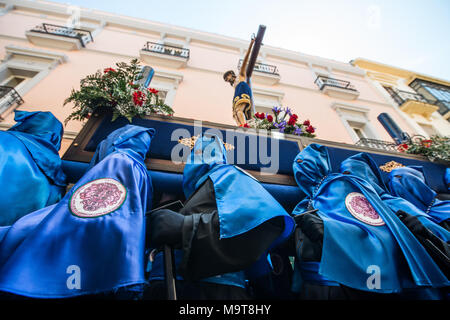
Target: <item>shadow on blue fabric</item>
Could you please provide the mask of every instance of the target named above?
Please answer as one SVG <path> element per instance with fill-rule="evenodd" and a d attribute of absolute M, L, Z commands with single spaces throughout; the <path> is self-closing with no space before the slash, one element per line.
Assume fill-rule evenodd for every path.
<path fill-rule="evenodd" d="M 381 199 L 378 193 L 367 179 L 351 175 L 331 172 L 330 160 L 326 147 L 316 144 L 311 144 L 298 154 L 293 164 L 294 175 L 298 185 L 309 197 L 298 204 L 293 214 L 301 214 L 311 208 L 318 209 L 318 214 L 324 224 L 324 232 L 321 262 L 318 271 L 320 276 L 355 289 L 381 293 L 401 292 L 404 288 L 431 287 L 442 287 L 450 285 L 448 280 L 418 241 L 409 231 L 395 214 Z M 379 286 L 372 287 L 368 285 L 368 280 L 371 275 L 370 270 L 375 266 L 379 271 L 380 281 Z"/>
<path fill-rule="evenodd" d="M 437 193 L 427 184 L 423 169 L 420 167 L 403 167 L 392 170 L 389 176 L 389 186 L 392 194 L 406 200 L 431 217 L 436 223 L 440 223 L 449 219 L 450 219 L 450 201 L 437 199 Z"/>
<path fill-rule="evenodd" d="M 126 126 L 115 132 L 101 144 L 93 166 L 58 203 L 25 216 L 12 225 L 3 237 L 0 247 L 0 290 L 19 295 L 40 298 L 64 298 L 82 295 L 110 292 L 124 288 L 139 294 L 144 283 L 145 212 L 150 208 L 152 196 L 152 184 L 143 161 L 155 133 L 153 129 L 134 126 Z"/>
<path fill-rule="evenodd" d="M 16 124 L 7 131 L 0 131 L 0 187 L 1 191 L 0 196 L 0 226 L 10 225 L 26 214 L 58 202 L 65 193 L 66 177 L 61 167 L 62 163 L 58 153 L 63 133 L 63 125 L 49 112 L 29 112 L 15 110 L 15 117 Z"/>
<path fill-rule="evenodd" d="M 395 196 L 390 194 L 387 187 L 382 180 L 378 167 L 370 156 L 365 153 L 360 153 L 349 158 L 342 162 L 340 169 L 341 173 L 347 173 L 366 180 L 372 185 L 379 195 L 382 201 L 395 212 L 401 210 L 417 217 L 422 224 L 429 229 L 436 235 L 446 242 L 450 240 L 450 232 L 438 225 L 439 221 L 437 221 L 435 217 L 431 216 L 424 211 L 418 208 L 410 202 L 401 197 Z M 418 176 L 422 174 L 417 171 Z M 420 194 L 421 190 L 417 190 Z"/>

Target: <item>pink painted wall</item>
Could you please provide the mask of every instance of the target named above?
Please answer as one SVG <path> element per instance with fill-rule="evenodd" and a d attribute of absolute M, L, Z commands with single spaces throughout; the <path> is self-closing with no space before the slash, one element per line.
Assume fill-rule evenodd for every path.
<path fill-rule="evenodd" d="M 356 100 L 344 100 L 330 97 L 320 91 L 314 83 L 315 77 L 307 64 L 269 57 L 265 63 L 277 65 L 281 78 L 280 83 L 272 86 L 254 83 L 258 88 L 284 92 L 283 105 L 291 107 L 299 115 L 301 120 L 309 119 L 316 128 L 317 138 L 339 142 L 354 143 L 337 114 L 332 108 L 332 104 L 337 102 L 370 108 L 369 116 L 370 121 L 382 139 L 389 141 L 390 137 L 375 117 L 382 112 L 388 112 L 405 131 L 412 132 L 411 128 L 382 97 L 363 75 L 354 74 L 333 70 L 333 76 L 339 79 L 350 81 L 361 94 Z M 78 88 L 80 79 L 100 69 L 112 66 L 117 62 L 130 60 L 134 57 L 139 57 L 139 51 L 146 41 L 158 41 L 159 35 L 155 33 L 130 30 L 107 26 L 95 36 L 93 43 L 88 43 L 87 48 L 76 51 L 66 51 L 50 48 L 38 48 L 44 50 L 64 53 L 68 58 L 67 62 L 59 65 L 46 77 L 23 96 L 25 103 L 19 108 L 25 110 L 39 110 L 52 111 L 62 122 L 71 111 L 71 105 L 63 107 L 63 103 L 73 88 Z M 184 80 L 179 84 L 172 106 L 177 116 L 233 125 L 234 121 L 231 112 L 233 89 L 221 79 L 224 71 L 231 69 L 236 70 L 238 62 L 241 57 L 238 48 L 220 47 L 191 39 L 190 48 L 190 58 L 186 68 L 178 69 L 153 65 L 156 70 L 182 74 Z M 48 16 L 44 18 L 38 13 L 11 11 L 0 17 L 0 57 L 4 60 L 6 44 L 29 48 L 36 48 L 25 36 L 25 31 L 43 22 L 65 24 L 65 19 Z M 72 120 L 66 127 L 67 131 L 78 131 L 83 124 Z M 3 123 L 14 123 L 13 116 L 9 115 Z"/>

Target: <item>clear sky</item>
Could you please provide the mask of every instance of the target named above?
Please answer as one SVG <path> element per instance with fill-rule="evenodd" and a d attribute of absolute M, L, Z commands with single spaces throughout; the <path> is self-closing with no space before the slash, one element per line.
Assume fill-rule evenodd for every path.
<path fill-rule="evenodd" d="M 250 39 L 251 33 L 256 33 L 259 24 L 267 25 L 264 44 L 345 62 L 360 57 L 441 78 L 450 81 L 450 0 L 221 0 L 82 0 L 54 1 L 82 7 L 96 9 L 122 15 L 136 17 L 243 39 Z"/>

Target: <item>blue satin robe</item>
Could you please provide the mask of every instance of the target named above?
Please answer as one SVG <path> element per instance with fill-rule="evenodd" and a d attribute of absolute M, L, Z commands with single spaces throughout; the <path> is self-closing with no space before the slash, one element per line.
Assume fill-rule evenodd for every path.
<path fill-rule="evenodd" d="M 352 175 L 366 180 L 377 192 L 383 202 L 395 212 L 402 210 L 414 216 L 416 216 L 421 223 L 436 235 L 446 242 L 450 241 L 450 232 L 438 225 L 433 218 L 403 198 L 391 195 L 381 176 L 378 167 L 372 158 L 367 153 L 361 153 L 350 157 L 342 162 L 340 168 L 340 172 L 343 173 L 347 172 Z"/>
<path fill-rule="evenodd" d="M 328 152 L 324 146 L 311 144 L 296 156 L 293 166 L 294 174 L 298 185 L 308 198 L 301 202 L 294 210 L 293 214 L 301 214 L 309 209 L 316 208 L 324 224 L 324 234 L 321 260 L 317 275 L 327 281 L 333 281 L 360 290 L 382 293 L 391 293 L 400 292 L 404 289 L 420 286 L 442 287 L 450 284 L 448 280 L 421 245 L 392 211 L 385 205 L 371 185 L 366 181 L 358 177 L 331 172 L 331 166 Z M 379 268 L 380 287 L 369 288 L 368 281 L 374 266 Z M 362 210 L 353 204 L 353 198 L 363 202 Z M 367 219 L 366 214 L 374 219 Z M 296 268 L 295 273 L 301 272 Z"/>
<path fill-rule="evenodd" d="M 247 232 L 269 220 L 279 217 L 284 217 L 284 230 L 268 249 L 268 252 L 277 245 L 285 241 L 293 231 L 295 224 L 294 220 L 284 209 L 264 188 L 255 178 L 238 167 L 227 164 L 225 147 L 218 137 L 203 137 L 198 139 L 184 168 L 183 177 L 183 188 L 186 198 L 190 197 L 202 184 L 208 177 L 213 182 L 219 219 L 221 239 L 234 237 Z M 228 274 L 205 279 L 204 281 L 225 284 L 243 286 L 243 273 L 228 273 Z M 250 270 L 253 275 L 260 274 L 269 269 L 267 256 L 263 255 Z"/>
<path fill-rule="evenodd" d="M 49 112 L 29 112 L 15 110 L 15 119 L 17 124 L 6 131 L 0 131 L 0 226 L 6 226 L 10 225 L 26 214 L 58 202 L 65 193 L 66 177 L 61 168 L 61 160 L 58 153 L 63 133 L 62 124 Z"/>
<path fill-rule="evenodd" d="M 404 199 L 415 205 L 420 210 L 424 212 L 432 218 L 437 223 L 441 223 L 441 222 L 450 220 L 450 201 L 446 200 L 440 200 L 436 198 L 437 193 L 428 186 L 421 167 L 414 168 L 410 167 L 403 167 L 392 170 L 389 175 L 389 187 L 393 195 Z"/>
<path fill-rule="evenodd" d="M 183 174 L 183 188 L 186 198 L 193 194 L 198 187 L 208 178 L 213 181 L 220 226 L 220 238 L 229 238 L 237 236 L 250 230 L 273 218 L 284 217 L 284 230 L 277 240 L 272 244 L 272 248 L 287 239 L 293 230 L 295 224 L 292 218 L 284 209 L 264 188 L 255 178 L 238 167 L 227 163 L 225 148 L 219 138 L 212 138 L 204 137 L 197 141 L 185 166 Z M 244 198 L 242 190 L 245 190 Z"/>
<path fill-rule="evenodd" d="M 63 298 L 89 294 L 108 293 L 124 287 L 131 291 L 140 292 L 145 281 L 144 272 L 145 229 L 144 214 L 151 207 L 152 192 L 152 183 L 144 164 L 145 154 L 148 152 L 154 129 L 128 125 L 117 130 L 103 141 L 97 148 L 109 150 L 93 160 L 94 166 L 79 180 L 60 202 L 27 215 L 21 218 L 7 230 L 0 245 L 0 290 L 19 295 L 40 298 Z"/>

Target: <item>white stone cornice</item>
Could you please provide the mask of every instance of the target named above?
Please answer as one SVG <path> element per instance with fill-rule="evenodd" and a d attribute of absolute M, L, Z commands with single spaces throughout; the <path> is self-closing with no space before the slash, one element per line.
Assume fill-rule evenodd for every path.
<path fill-rule="evenodd" d="M 63 63 L 68 61 L 68 58 L 66 54 L 52 51 L 33 48 L 22 47 L 14 45 L 6 45 L 5 50 L 8 57 L 15 54 L 42 58 L 52 60 L 58 63 Z"/>
<path fill-rule="evenodd" d="M 172 35 L 213 44 L 219 47 L 224 47 L 237 50 L 248 47 L 248 40 L 244 40 L 216 34 L 151 21 L 143 19 L 128 17 L 91 9 L 80 8 L 80 17 L 82 18 L 105 22 L 106 24 L 119 27 L 123 26 L 128 28 L 142 30 L 149 32 L 155 32 L 163 34 Z M 364 71 L 351 65 L 351 64 L 337 61 L 316 56 L 309 55 L 294 51 L 265 45 L 264 51 L 268 58 L 273 57 L 303 63 L 311 63 L 352 74 L 360 75 L 364 75 Z M 58 15 L 69 16 L 68 9 L 69 5 L 64 4 L 40 1 L 18 0 L 10 0 L 5 2 L 12 5 L 17 9 L 31 9 L 39 12 Z"/>

